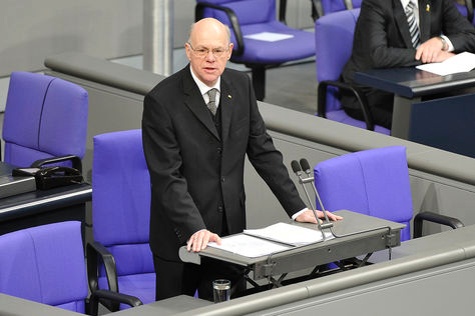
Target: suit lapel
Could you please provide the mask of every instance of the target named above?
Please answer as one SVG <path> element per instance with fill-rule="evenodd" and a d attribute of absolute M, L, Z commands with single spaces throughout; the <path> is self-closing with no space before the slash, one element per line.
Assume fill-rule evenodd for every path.
<path fill-rule="evenodd" d="M 183 78 L 183 83 L 185 99 L 185 104 L 201 123 L 218 139 L 220 139 L 218 132 L 206 106 L 199 90 L 191 75 L 190 71 L 189 66 L 184 70 L 185 72 Z"/>
<path fill-rule="evenodd" d="M 221 108 L 221 116 L 222 128 L 223 142 L 225 142 L 230 128 L 233 111 L 234 106 L 233 103 L 233 91 L 230 84 L 226 79 L 225 75 L 221 77 L 221 92 L 220 103 L 219 107 Z"/>
<path fill-rule="evenodd" d="M 429 0 L 419 0 L 419 12 L 420 22 L 419 20 L 420 29 L 421 43 L 422 43 L 426 41 L 430 38 L 430 33 L 431 11 L 431 1 Z"/>

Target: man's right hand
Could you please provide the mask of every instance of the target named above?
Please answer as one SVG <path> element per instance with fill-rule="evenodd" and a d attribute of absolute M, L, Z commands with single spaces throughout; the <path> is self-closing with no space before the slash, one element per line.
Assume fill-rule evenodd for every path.
<path fill-rule="evenodd" d="M 207 246 L 209 242 L 216 242 L 219 246 L 221 243 L 221 238 L 216 234 L 209 231 L 205 229 L 204 229 L 195 233 L 191 236 L 187 242 L 187 250 L 189 251 L 198 252 L 205 249 Z"/>
<path fill-rule="evenodd" d="M 421 60 L 422 63 L 428 63 L 441 62 L 455 55 L 454 53 L 442 50 L 442 45 L 439 37 L 433 37 L 420 45 L 416 51 L 415 60 Z"/>

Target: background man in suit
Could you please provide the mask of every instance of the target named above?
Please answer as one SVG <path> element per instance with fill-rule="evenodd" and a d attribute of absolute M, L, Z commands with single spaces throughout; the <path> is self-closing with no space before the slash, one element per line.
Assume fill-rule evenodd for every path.
<path fill-rule="evenodd" d="M 157 277 L 157 300 L 181 294 L 193 295 L 197 288 L 201 298 L 212 300 L 212 280 L 225 277 L 236 284 L 242 275 L 242 269 L 217 261 L 203 260 L 201 265 L 182 263 L 178 256 L 178 248 L 186 244 L 189 251 L 199 252 L 211 241 L 221 243 L 220 236 L 242 232 L 245 227 L 245 194 L 243 185 L 244 161 L 246 154 L 252 164 L 274 193 L 287 213 L 297 221 L 317 223 L 312 212 L 306 208 L 289 176 L 280 152 L 276 150 L 259 113 L 250 78 L 246 74 L 225 68 L 233 49 L 228 28 L 215 19 L 203 19 L 193 25 L 185 48 L 190 64 L 180 71 L 164 80 L 145 96 L 142 122 L 144 151 L 151 177 L 152 195 L 150 229 L 150 241 Z M 212 87 L 219 91 L 216 99 L 217 111 L 213 115 L 206 105 L 210 98 L 207 94 Z M 342 218 L 331 214 L 330 218 L 334 220 Z"/>
<path fill-rule="evenodd" d="M 414 66 L 424 63 L 441 62 L 457 53 L 465 51 L 475 52 L 475 28 L 457 9 L 453 0 L 363 0 L 360 13 L 356 26 L 352 55 L 345 67 L 342 74 L 342 80 L 354 85 L 353 76 L 355 72 L 375 68 L 386 68 Z M 376 124 L 391 128 L 393 104 L 393 95 L 373 88 L 361 87 L 367 97 L 372 115 Z M 419 31 L 420 43 L 413 47 L 407 16 L 405 10 L 410 1 L 414 1 L 415 9 L 416 25 Z M 363 115 L 358 106 L 356 98 L 351 95 L 343 94 L 341 100 L 347 114 L 357 119 L 363 120 Z"/>

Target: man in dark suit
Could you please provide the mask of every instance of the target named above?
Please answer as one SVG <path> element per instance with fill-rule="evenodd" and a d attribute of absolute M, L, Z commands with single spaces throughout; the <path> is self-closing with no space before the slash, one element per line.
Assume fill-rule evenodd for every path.
<path fill-rule="evenodd" d="M 347 83 L 354 84 L 353 76 L 355 72 L 375 68 L 388 68 L 414 66 L 424 63 L 441 62 L 457 53 L 465 51 L 475 52 L 475 28 L 465 17 L 460 14 L 452 0 L 363 0 L 356 27 L 352 55 L 345 67 L 342 74 L 342 80 Z M 379 90 L 367 87 L 361 87 L 367 97 L 372 115 L 376 124 L 391 128 L 393 104 L 393 95 Z M 416 26 L 418 26 L 421 44 L 414 47 L 412 42 L 406 12 L 409 1 L 414 1 L 416 17 Z M 347 114 L 357 119 L 364 119 L 354 96 L 344 93 L 341 100 Z"/>
<path fill-rule="evenodd" d="M 250 78 L 246 74 L 225 68 L 233 49 L 228 28 L 215 19 L 203 19 L 193 25 L 185 48 L 190 64 L 180 71 L 162 81 L 145 96 L 142 122 L 144 151 L 151 178 L 152 195 L 150 229 L 150 244 L 154 257 L 155 270 L 157 274 L 157 300 L 181 294 L 194 295 L 196 288 L 201 298 L 212 300 L 212 280 L 220 278 L 226 278 L 237 284 L 242 276 L 243 269 L 213 260 L 202 260 L 201 266 L 181 262 L 178 255 L 179 247 L 186 245 L 189 251 L 197 252 L 205 248 L 209 242 L 221 242 L 220 236 L 242 232 L 245 227 L 245 194 L 243 184 L 245 155 L 274 193 L 287 213 L 297 221 L 317 223 L 312 211 L 306 208 L 289 176 L 280 152 L 275 149 L 258 109 Z M 208 109 L 207 104 L 212 98 L 207 92 L 213 88 L 218 90 L 213 109 Z M 330 213 L 330 219 L 336 220 L 341 218 Z M 319 211 L 318 216 L 324 215 Z"/>

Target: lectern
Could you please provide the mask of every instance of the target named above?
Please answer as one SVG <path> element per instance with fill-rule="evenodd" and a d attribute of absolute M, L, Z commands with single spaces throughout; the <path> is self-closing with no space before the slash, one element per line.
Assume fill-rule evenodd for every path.
<path fill-rule="evenodd" d="M 400 232 L 405 225 L 345 210 L 341 210 L 333 213 L 343 216 L 343 220 L 334 223 L 333 231 L 335 238 L 302 246 L 289 247 L 287 250 L 258 257 L 248 257 L 217 248 L 209 247 L 198 253 L 188 252 L 185 246 L 180 248 L 179 257 L 185 262 L 200 264 L 201 257 L 208 257 L 240 265 L 246 268 L 246 280 L 254 286 L 258 286 L 257 280 L 267 279 L 273 287 L 281 287 L 283 279 L 290 273 L 346 259 L 365 255 L 364 263 L 373 252 L 388 249 L 388 257 L 392 248 L 400 245 Z M 318 230 L 317 225 L 305 223 L 299 223 L 293 222 L 292 224 Z M 226 236 L 223 240 L 225 243 Z"/>

